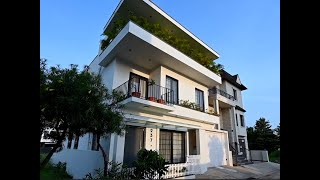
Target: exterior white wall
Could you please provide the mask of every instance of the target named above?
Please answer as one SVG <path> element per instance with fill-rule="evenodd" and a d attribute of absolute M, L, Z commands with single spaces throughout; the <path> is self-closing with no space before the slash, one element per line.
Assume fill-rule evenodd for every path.
<path fill-rule="evenodd" d="M 242 96 L 241 90 L 234 86 L 228 82 L 227 81 L 223 81 L 222 84 L 223 85 L 220 85 L 221 90 L 222 90 L 233 96 L 233 90 L 234 88 L 237 92 L 237 100 L 234 101 L 235 105 L 237 105 L 241 107 L 243 107 Z"/>
<path fill-rule="evenodd" d="M 150 79 L 154 80 L 155 82 L 155 84 L 160 85 L 161 75 L 161 66 L 159 66 L 159 67 L 155 69 L 155 70 L 150 73 Z"/>
<path fill-rule="evenodd" d="M 238 117 L 237 120 L 238 118 L 238 126 L 236 126 L 236 130 L 238 135 L 243 136 L 247 136 L 246 127 L 246 119 L 243 112 L 238 110 L 235 110 L 236 113 Z M 243 115 L 244 119 L 244 126 L 241 126 L 241 122 L 240 115 Z"/>
<path fill-rule="evenodd" d="M 92 147 L 92 133 L 87 133 L 80 137 L 79 136 L 78 146 L 78 150 L 86 150 L 91 151 Z M 110 139 L 109 137 L 101 137 L 100 139 L 100 143 L 102 147 L 106 150 L 108 150 Z M 62 152 L 65 149 L 67 149 L 68 140 L 67 139 L 61 144 L 63 144 L 63 148 Z M 74 149 L 75 138 L 74 137 L 71 143 L 71 148 L 69 149 Z"/>
<path fill-rule="evenodd" d="M 90 62 L 89 68 L 89 72 L 92 72 L 98 74 L 100 69 L 100 66 L 102 68 L 99 64 L 100 60 L 99 56 L 97 55 L 91 63 Z"/>
<path fill-rule="evenodd" d="M 114 61 L 116 65 L 115 70 L 115 72 L 113 84 L 113 89 L 116 88 L 125 82 L 129 80 L 130 74 L 130 72 L 132 72 L 136 74 L 146 78 L 148 79 L 150 78 L 149 74 L 138 67 L 136 66 L 130 65 L 126 63 L 125 63 L 118 58 L 119 59 L 115 59 Z"/>
<path fill-rule="evenodd" d="M 58 153 L 54 153 L 51 159 L 52 162 L 56 164 L 60 161 L 61 162 L 66 162 L 67 172 L 73 176 L 73 179 L 80 179 L 84 178 L 87 173 L 90 173 L 95 174 L 95 169 L 99 169 L 99 168 L 103 169 L 103 157 L 101 152 L 99 151 L 90 151 L 82 150 L 68 149 L 64 149 Z"/>
<path fill-rule="evenodd" d="M 255 161 L 264 161 L 269 162 L 268 151 L 266 150 L 250 150 L 252 160 Z"/>
<path fill-rule="evenodd" d="M 206 87 L 202 85 L 175 72 L 165 67 L 161 66 L 161 86 L 166 87 L 166 76 L 169 76 L 178 80 L 178 99 L 181 100 L 188 100 L 191 102 L 195 102 L 195 88 L 196 88 L 203 91 L 204 95 L 204 107 L 206 111 L 208 108 L 208 87 Z"/>
<path fill-rule="evenodd" d="M 229 148 L 227 133 L 223 132 L 218 132 L 204 131 L 200 130 L 200 134 L 202 134 L 203 135 L 199 138 L 204 140 L 202 142 L 202 145 L 200 141 L 200 148 L 201 154 L 200 152 L 201 160 L 201 164 L 203 164 L 207 166 L 208 167 L 215 167 L 229 164 Z"/>

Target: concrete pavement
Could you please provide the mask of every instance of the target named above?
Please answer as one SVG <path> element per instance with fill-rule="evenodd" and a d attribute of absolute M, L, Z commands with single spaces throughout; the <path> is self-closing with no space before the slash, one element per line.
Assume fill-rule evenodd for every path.
<path fill-rule="evenodd" d="M 280 179 L 280 164 L 269 162 L 255 162 L 257 163 L 246 165 L 230 167 L 232 166 L 215 167 L 213 168 L 208 168 L 207 172 L 201 175 L 196 175 L 196 179 Z"/>

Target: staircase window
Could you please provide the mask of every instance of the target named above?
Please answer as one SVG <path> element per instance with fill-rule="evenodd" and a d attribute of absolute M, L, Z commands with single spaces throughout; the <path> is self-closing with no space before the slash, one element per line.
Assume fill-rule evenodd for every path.
<path fill-rule="evenodd" d="M 234 88 L 233 90 L 233 95 L 235 100 L 237 100 L 237 92 Z"/>
<path fill-rule="evenodd" d="M 238 118 L 237 114 L 235 114 L 236 120 L 236 124 L 238 127 L 238 121 L 237 116 Z"/>
<path fill-rule="evenodd" d="M 244 124 L 244 119 L 243 115 L 240 115 L 240 122 L 242 127 L 246 126 Z"/>

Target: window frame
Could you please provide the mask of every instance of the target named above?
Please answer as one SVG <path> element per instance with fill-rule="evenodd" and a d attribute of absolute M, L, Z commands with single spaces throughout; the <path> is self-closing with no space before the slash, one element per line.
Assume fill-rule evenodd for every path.
<path fill-rule="evenodd" d="M 170 76 L 166 75 L 166 85 L 165 83 L 166 88 L 170 89 L 171 90 L 174 90 L 172 89 L 171 89 L 172 84 L 171 82 L 170 87 L 171 88 L 168 87 L 167 86 L 167 79 L 170 79 L 172 81 L 176 81 L 177 83 L 177 93 L 176 91 L 177 97 L 176 101 L 175 103 L 174 96 L 173 97 L 173 104 L 179 104 L 179 81 L 176 79 Z"/>
<path fill-rule="evenodd" d="M 171 144 L 170 145 L 170 161 L 167 163 L 172 164 L 186 163 L 186 140 L 186 132 L 182 131 L 169 130 L 165 129 L 160 129 L 160 135 L 162 131 L 163 132 L 170 133 Z M 173 162 L 173 145 L 176 145 L 173 142 L 173 135 L 174 133 L 178 133 L 181 134 L 182 139 L 181 152 L 183 152 L 182 155 L 182 161 L 177 162 Z M 159 153 L 160 155 L 161 141 L 161 134 L 159 137 Z M 166 159 L 165 157 L 162 158 Z M 167 150 L 166 148 L 165 150 Z"/>
<path fill-rule="evenodd" d="M 237 100 L 237 90 L 233 88 L 233 92 L 234 100 Z"/>
<path fill-rule="evenodd" d="M 236 120 L 236 125 L 239 126 L 238 123 L 238 117 L 237 119 L 238 115 L 237 113 L 235 114 Z"/>
<path fill-rule="evenodd" d="M 240 114 L 240 123 L 241 127 L 245 127 L 244 118 L 244 116 Z"/>
<path fill-rule="evenodd" d="M 197 91 L 201 93 L 200 94 L 202 93 L 202 110 L 200 104 L 196 104 L 199 106 L 200 110 L 200 111 L 204 112 L 204 108 L 205 110 L 204 105 L 204 91 L 201 90 L 197 88 L 195 88 L 195 104 L 196 102 L 196 97 Z"/>

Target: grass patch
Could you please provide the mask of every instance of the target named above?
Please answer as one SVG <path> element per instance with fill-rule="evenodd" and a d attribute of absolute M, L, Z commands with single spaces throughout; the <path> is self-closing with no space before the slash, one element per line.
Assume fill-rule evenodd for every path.
<path fill-rule="evenodd" d="M 280 165 L 280 150 L 278 150 L 271 152 L 269 155 L 269 160 L 272 162 L 279 163 Z"/>
<path fill-rule="evenodd" d="M 64 179 L 72 179 L 72 176 L 67 173 L 66 170 L 66 163 L 62 163 L 60 162 L 57 164 L 53 164 L 50 162 L 41 170 L 40 171 L 40 179 L 43 180 L 47 180 Z M 46 156 L 46 154 L 40 154 L 40 163 Z"/>

